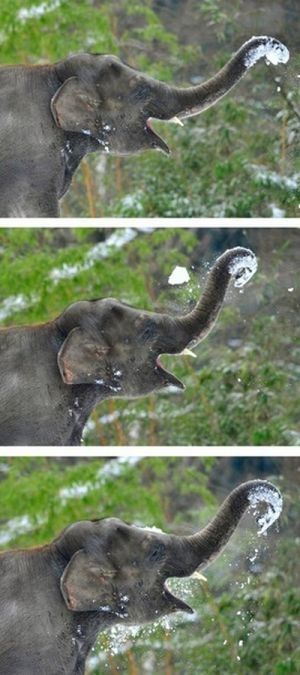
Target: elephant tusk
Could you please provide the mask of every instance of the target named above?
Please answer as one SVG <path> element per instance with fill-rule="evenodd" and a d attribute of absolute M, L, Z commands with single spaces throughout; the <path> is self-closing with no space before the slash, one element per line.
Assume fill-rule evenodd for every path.
<path fill-rule="evenodd" d="M 194 358 L 197 358 L 197 356 L 194 352 L 187 348 L 183 348 L 185 349 L 180 353 L 180 355 L 185 356 L 190 356 Z"/>
<path fill-rule="evenodd" d="M 177 124 L 181 126 L 185 126 L 184 125 L 181 119 L 180 119 L 176 116 L 175 116 L 168 120 L 169 122 Z"/>
<path fill-rule="evenodd" d="M 197 571 L 195 571 L 190 577 L 190 578 L 195 579 L 199 580 L 198 581 L 207 583 L 207 578 L 203 575 Z"/>

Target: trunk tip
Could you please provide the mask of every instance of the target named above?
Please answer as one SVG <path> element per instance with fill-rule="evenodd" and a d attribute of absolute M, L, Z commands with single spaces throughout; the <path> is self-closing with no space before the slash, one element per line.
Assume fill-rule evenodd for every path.
<path fill-rule="evenodd" d="M 257 512 L 257 507 L 259 504 L 266 503 L 266 512 L 257 518 L 257 522 L 260 528 L 257 534 L 265 534 L 272 524 L 277 521 L 282 511 L 283 503 L 282 496 L 278 488 L 268 481 L 258 480 L 249 483 L 248 500 L 250 507 L 254 509 L 255 516 Z"/>
<path fill-rule="evenodd" d="M 224 262 L 228 263 L 228 267 L 227 267 L 229 275 L 234 278 L 234 285 L 239 288 L 245 285 L 250 280 L 257 270 L 258 265 L 256 256 L 251 249 L 240 247 L 236 247 L 225 252 L 218 260 L 220 263 L 224 258 Z"/>

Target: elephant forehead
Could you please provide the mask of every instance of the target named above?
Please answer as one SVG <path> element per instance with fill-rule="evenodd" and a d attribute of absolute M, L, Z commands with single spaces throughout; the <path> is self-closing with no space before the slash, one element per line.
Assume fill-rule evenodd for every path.
<path fill-rule="evenodd" d="M 107 535 L 111 535 L 110 538 L 111 544 L 115 543 L 118 547 L 122 541 L 124 545 L 132 546 L 131 551 L 136 545 L 139 549 L 137 550 L 146 551 L 153 542 L 167 539 L 167 535 L 157 528 L 150 528 L 130 525 L 123 521 L 115 518 L 108 518 L 98 522 Z"/>
<path fill-rule="evenodd" d="M 111 322 L 123 324 L 126 323 L 133 328 L 137 328 L 145 322 L 150 320 L 157 324 L 160 319 L 160 315 L 146 310 L 140 310 L 133 307 L 132 306 L 114 299 L 97 300 L 96 312 L 100 320 L 104 321 L 107 326 Z"/>

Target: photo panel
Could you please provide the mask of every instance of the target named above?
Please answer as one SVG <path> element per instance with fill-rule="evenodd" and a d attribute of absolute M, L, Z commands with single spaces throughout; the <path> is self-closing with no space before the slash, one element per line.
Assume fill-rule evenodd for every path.
<path fill-rule="evenodd" d="M 0 119 L 0 675 L 283 675 L 300 673 L 299 629 L 300 341 L 299 309 L 300 225 L 300 110 L 299 1 L 148 0 L 144 2 L 85 0 L 1 0 Z"/>
<path fill-rule="evenodd" d="M 0 180 L 0 218 L 110 217 L 175 218 L 205 217 L 288 218 L 299 216 L 299 43 L 300 17 L 298 0 L 270 2 L 266 0 L 241 1 L 233 7 L 231 1 L 167 0 L 145 2 L 85 0 L 70 1 L 2 0 L 0 12 L 1 23 Z"/>
<path fill-rule="evenodd" d="M 145 673 L 246 672 L 299 671 L 298 618 L 299 588 L 298 557 L 299 489 L 299 457 L 246 456 L 242 454 L 232 457 L 150 457 L 141 457 L 133 453 L 126 458 L 92 457 L 7 457 L 2 459 L 0 489 L 2 517 L 0 531 L 1 601 L 6 609 L 1 612 L 1 664 L 6 663 L 8 673 L 42 672 L 52 675 L 62 672 L 88 672 L 92 675 Z"/>
<path fill-rule="evenodd" d="M 81 446 L 90 447 L 177 446 L 299 446 L 299 286 L 297 280 L 300 260 L 299 227 L 252 227 L 244 220 L 243 226 L 209 227 L 165 227 L 159 226 L 88 227 L 2 228 L 0 232 L 1 257 L 0 302 L 2 371 L 0 388 L 1 446 Z"/>

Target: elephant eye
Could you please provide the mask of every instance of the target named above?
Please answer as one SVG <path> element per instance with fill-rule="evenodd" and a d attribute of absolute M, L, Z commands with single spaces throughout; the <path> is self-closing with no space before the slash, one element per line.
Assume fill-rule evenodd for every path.
<path fill-rule="evenodd" d="M 146 342 L 146 341 L 154 338 L 156 334 L 157 330 L 156 323 L 152 322 L 146 325 L 143 330 L 139 337 L 142 342 Z"/>
<path fill-rule="evenodd" d="M 164 558 L 165 557 L 166 549 L 165 545 L 161 543 L 159 543 L 159 544 L 154 547 L 156 548 L 151 549 L 147 557 L 150 563 L 151 562 L 158 562 Z"/>

